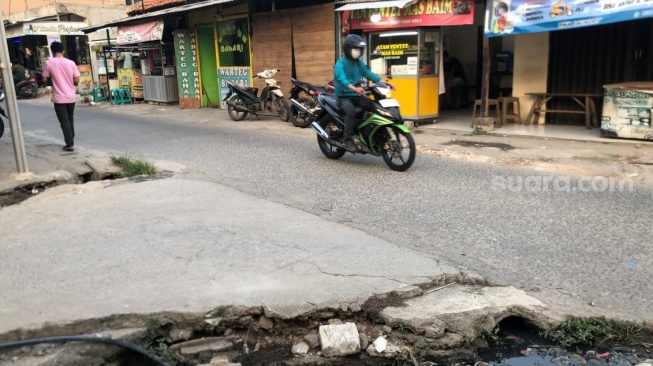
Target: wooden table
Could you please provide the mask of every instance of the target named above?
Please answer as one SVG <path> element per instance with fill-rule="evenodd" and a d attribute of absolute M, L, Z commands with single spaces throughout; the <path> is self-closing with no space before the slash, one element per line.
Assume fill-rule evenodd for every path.
<path fill-rule="evenodd" d="M 591 129 L 594 124 L 594 127 L 599 127 L 596 106 L 593 98 L 598 98 L 603 96 L 602 94 L 594 93 L 526 93 L 524 95 L 536 97 L 524 124 L 530 124 L 534 115 L 537 115 L 539 120 L 539 113 L 562 113 L 585 114 L 586 120 L 586 128 Z M 546 103 L 553 98 L 570 98 L 576 102 L 583 109 L 546 109 Z"/>

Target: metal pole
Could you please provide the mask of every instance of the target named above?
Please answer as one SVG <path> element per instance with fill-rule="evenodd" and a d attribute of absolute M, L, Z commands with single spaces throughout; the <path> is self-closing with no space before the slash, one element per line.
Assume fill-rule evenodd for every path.
<path fill-rule="evenodd" d="M 13 81 L 13 76 L 9 69 L 9 54 L 5 29 L 3 19 L 2 9 L 0 7 L 0 61 L 6 66 L 2 71 L 6 96 L 6 102 L 9 119 L 17 169 L 19 173 L 24 173 L 29 172 L 25 148 L 20 121 L 15 89 Z"/>
<path fill-rule="evenodd" d="M 484 36 L 483 43 L 483 54 L 482 75 L 481 98 L 481 114 L 484 118 L 488 118 L 489 113 L 488 108 L 488 102 L 490 83 L 490 57 L 489 42 L 489 38 Z"/>

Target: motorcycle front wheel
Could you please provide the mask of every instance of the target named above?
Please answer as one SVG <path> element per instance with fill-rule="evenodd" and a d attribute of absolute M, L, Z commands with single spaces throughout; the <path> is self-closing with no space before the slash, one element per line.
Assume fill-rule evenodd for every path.
<path fill-rule="evenodd" d="M 232 106 L 228 105 L 228 106 L 227 110 L 230 117 L 235 121 L 240 121 L 246 118 L 248 114 L 247 112 L 243 112 L 235 110 Z M 237 95 L 234 95 L 228 99 L 230 101 L 236 104 L 244 107 L 244 103 L 241 97 Z"/>
<path fill-rule="evenodd" d="M 277 111 L 281 120 L 285 122 L 289 121 L 289 109 L 288 105 L 286 101 L 283 97 L 276 97 L 275 100 Z"/>
<path fill-rule="evenodd" d="M 306 113 L 299 110 L 295 105 L 291 105 L 289 115 L 290 113 L 290 120 L 296 127 L 305 128 L 311 125 L 312 119 L 309 114 Z M 314 107 L 312 100 L 308 98 L 300 98 L 296 100 L 308 109 Z"/>
<path fill-rule="evenodd" d="M 346 152 L 346 150 L 336 147 L 330 144 L 323 138 L 318 133 L 317 137 L 318 145 L 320 149 L 325 156 L 330 159 L 338 159 L 342 157 Z M 324 117 L 318 124 L 328 133 L 334 129 L 339 129 L 339 127 L 333 122 L 329 116 Z"/>
<path fill-rule="evenodd" d="M 401 172 L 407 170 L 413 164 L 416 154 L 416 146 L 412 135 L 396 128 L 388 129 L 388 138 L 383 147 L 382 154 L 383 159 L 390 169 Z"/>

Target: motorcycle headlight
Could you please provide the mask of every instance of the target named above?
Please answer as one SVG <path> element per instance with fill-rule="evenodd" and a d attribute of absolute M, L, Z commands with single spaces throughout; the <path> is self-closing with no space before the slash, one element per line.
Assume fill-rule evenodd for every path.
<path fill-rule="evenodd" d="M 395 116 L 390 112 L 384 109 L 379 109 L 381 108 L 377 109 L 377 112 L 383 116 L 390 118 L 395 118 Z"/>

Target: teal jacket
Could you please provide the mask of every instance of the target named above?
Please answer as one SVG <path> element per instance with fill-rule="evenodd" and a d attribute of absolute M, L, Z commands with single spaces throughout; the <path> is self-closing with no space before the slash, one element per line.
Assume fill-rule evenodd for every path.
<path fill-rule="evenodd" d="M 378 82 L 382 79 L 378 75 L 374 74 L 361 60 L 353 61 L 344 56 L 337 61 L 334 70 L 334 80 L 336 92 L 336 96 L 341 97 L 354 97 L 358 95 L 355 92 L 349 89 L 348 85 L 357 83 L 363 77 L 374 82 Z"/>

